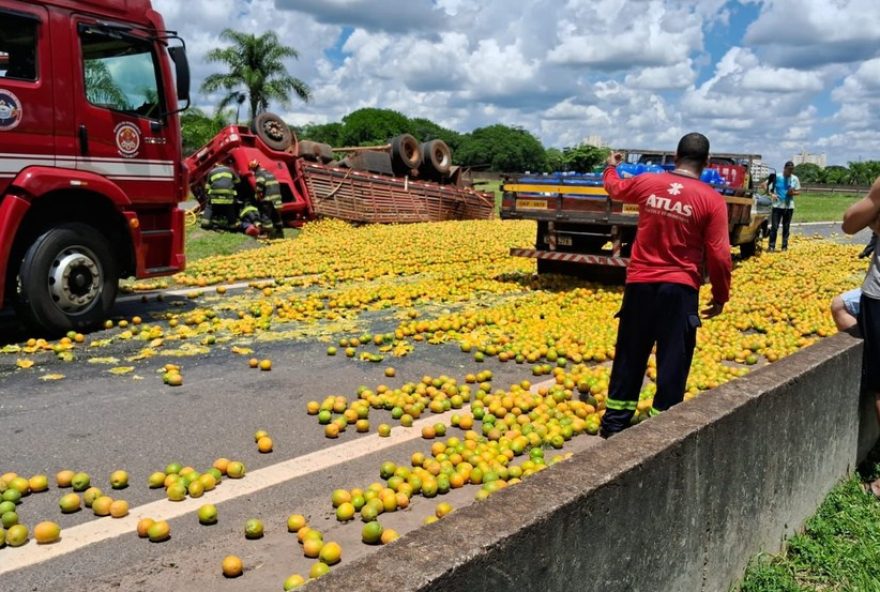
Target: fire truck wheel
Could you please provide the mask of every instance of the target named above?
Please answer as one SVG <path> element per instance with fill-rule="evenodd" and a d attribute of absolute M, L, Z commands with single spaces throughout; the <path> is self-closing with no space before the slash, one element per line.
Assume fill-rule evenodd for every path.
<path fill-rule="evenodd" d="M 422 162 L 423 158 L 420 144 L 414 137 L 408 134 L 403 134 L 392 139 L 391 146 L 392 163 L 396 171 L 403 172 L 410 171 L 414 169 L 418 169 Z"/>
<path fill-rule="evenodd" d="M 258 115 L 253 124 L 253 131 L 269 148 L 279 151 L 285 151 L 293 144 L 294 140 L 293 134 L 287 124 L 278 116 L 272 113 L 264 112 Z"/>
<path fill-rule="evenodd" d="M 445 175 L 449 174 L 452 163 L 452 154 L 450 149 L 446 143 L 441 140 L 436 139 L 423 143 L 421 146 L 424 162 L 422 167 L 441 175 Z"/>
<path fill-rule="evenodd" d="M 97 228 L 79 223 L 67 223 L 51 229 L 42 234 L 25 253 L 19 273 L 17 307 L 28 323 L 53 334 L 61 334 L 73 330 L 87 330 L 94 327 L 110 313 L 116 297 L 118 286 L 118 269 L 108 241 Z"/>

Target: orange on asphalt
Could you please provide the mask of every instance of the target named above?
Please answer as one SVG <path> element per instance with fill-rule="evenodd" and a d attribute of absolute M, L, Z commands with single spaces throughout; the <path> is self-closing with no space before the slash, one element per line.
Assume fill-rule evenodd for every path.
<path fill-rule="evenodd" d="M 233 555 L 228 555 L 222 561 L 222 572 L 225 577 L 229 578 L 233 578 L 241 576 L 243 572 L 243 564 L 241 559 L 237 556 Z"/>

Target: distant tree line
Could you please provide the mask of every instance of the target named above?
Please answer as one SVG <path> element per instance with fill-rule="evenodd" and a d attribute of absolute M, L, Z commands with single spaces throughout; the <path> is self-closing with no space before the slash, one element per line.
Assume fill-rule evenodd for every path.
<path fill-rule="evenodd" d="M 410 118 L 394 110 L 371 108 L 364 108 L 350 113 L 339 122 L 306 125 L 292 128 L 300 139 L 327 143 L 334 147 L 383 145 L 397 135 L 409 133 L 421 142 L 440 138 L 452 149 L 454 163 L 473 169 L 502 172 L 540 172 L 571 171 L 588 172 L 603 163 L 608 153 L 607 149 L 586 145 L 581 145 L 562 149 L 544 147 L 535 135 L 523 128 L 496 124 L 463 133 L 446 128 L 426 118 Z M 234 119 L 234 112 L 220 111 L 212 116 L 198 109 L 191 109 L 182 115 L 184 153 L 192 153 L 210 140 L 217 132 Z"/>
<path fill-rule="evenodd" d="M 847 167 L 834 165 L 822 168 L 815 164 L 809 163 L 800 164 L 795 167 L 794 172 L 802 183 L 809 184 L 854 185 L 864 186 L 872 184 L 880 175 L 880 161 L 864 161 L 862 162 L 849 162 Z"/>

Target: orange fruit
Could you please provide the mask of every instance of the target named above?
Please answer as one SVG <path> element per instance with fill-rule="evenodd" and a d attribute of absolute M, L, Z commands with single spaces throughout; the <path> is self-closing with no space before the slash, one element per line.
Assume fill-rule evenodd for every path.
<path fill-rule="evenodd" d="M 442 502 L 437 505 L 435 512 L 436 518 L 442 518 L 452 512 L 453 510 L 452 506 L 446 502 Z"/>
<path fill-rule="evenodd" d="M 305 584 L 306 580 L 302 576 L 298 574 L 293 574 L 286 579 L 283 584 L 283 590 L 286 592 L 300 587 Z"/>
<path fill-rule="evenodd" d="M 95 487 L 91 487 L 83 493 L 83 503 L 86 507 L 91 508 L 94 501 L 95 500 L 103 495 L 103 492 L 99 488 Z"/>
<path fill-rule="evenodd" d="M 75 474 L 72 470 L 62 470 L 56 474 L 56 482 L 59 488 L 63 488 L 70 487 L 72 483 L 72 480 Z"/>
<path fill-rule="evenodd" d="M 329 566 L 325 563 L 319 561 L 312 565 L 310 569 L 309 574 L 310 578 L 316 579 L 330 572 Z"/>
<path fill-rule="evenodd" d="M 378 521 L 372 521 L 365 524 L 362 529 L 362 541 L 366 544 L 376 544 L 380 542 L 383 531 L 382 527 Z"/>
<path fill-rule="evenodd" d="M 299 514 L 293 514 L 288 517 L 287 524 L 289 532 L 297 532 L 304 527 L 307 526 L 307 520 L 303 515 Z"/>
<path fill-rule="evenodd" d="M 333 565 L 337 563 L 341 560 L 342 550 L 339 544 L 335 542 L 328 542 L 322 546 L 319 556 L 321 561 L 322 562 L 328 565 Z"/>
<path fill-rule="evenodd" d="M 303 543 L 303 552 L 306 558 L 318 558 L 321 550 L 323 546 L 323 541 L 319 539 L 315 538 L 307 538 Z"/>
<path fill-rule="evenodd" d="M 244 464 L 238 461 L 230 461 L 227 466 L 227 474 L 230 478 L 235 479 L 242 478 L 245 474 L 246 470 Z"/>
<path fill-rule="evenodd" d="M 220 471 L 223 475 L 227 475 L 227 468 L 230 461 L 228 459 L 221 457 L 214 461 L 212 466 Z"/>
<path fill-rule="evenodd" d="M 56 542 L 60 539 L 61 529 L 57 523 L 48 521 L 44 521 L 37 524 L 34 528 L 34 538 L 38 544 L 50 544 Z"/>
<path fill-rule="evenodd" d="M 147 534 L 151 542 L 162 542 L 170 538 L 170 527 L 167 521 L 163 521 L 155 522 L 147 528 Z"/>
<path fill-rule="evenodd" d="M 258 449 L 260 453 L 268 453 L 272 452 L 273 448 L 273 442 L 271 438 L 267 436 L 264 436 L 259 439 L 257 443 Z"/>
<path fill-rule="evenodd" d="M 136 530 L 139 537 L 142 538 L 147 538 L 149 528 L 156 522 L 150 518 L 143 518 L 138 522 Z"/>
<path fill-rule="evenodd" d="M 336 519 L 342 522 L 346 522 L 353 519 L 355 513 L 355 509 L 354 505 L 350 502 L 343 502 L 337 507 L 336 512 Z"/>
<path fill-rule="evenodd" d="M 100 516 L 106 516 L 110 515 L 110 511 L 111 505 L 114 501 L 111 497 L 107 496 L 101 496 L 94 500 L 92 505 L 92 509 L 95 515 Z"/>
<path fill-rule="evenodd" d="M 259 367 L 261 371 L 271 371 L 272 367 L 272 363 L 271 360 L 266 359 L 259 361 Z"/>
<path fill-rule="evenodd" d="M 129 505 L 127 501 L 123 500 L 115 500 L 110 504 L 109 509 L 109 514 L 114 518 L 120 518 L 126 516 L 129 512 Z"/>
<path fill-rule="evenodd" d="M 81 510 L 81 500 L 79 495 L 75 493 L 71 493 L 62 497 L 59 501 L 59 505 L 61 509 L 62 513 L 72 513 Z"/>
<path fill-rule="evenodd" d="M 249 367 L 253 369 L 255 369 L 258 367 L 260 362 L 255 358 L 251 358 L 248 362 Z"/>
<path fill-rule="evenodd" d="M 229 555 L 222 560 L 222 572 L 225 577 L 229 578 L 233 578 L 241 576 L 243 572 L 243 564 L 241 559 L 237 556 Z"/>
<path fill-rule="evenodd" d="M 394 541 L 398 539 L 400 535 L 396 531 L 392 529 L 384 529 L 381 535 L 380 540 L 383 545 Z"/>
<path fill-rule="evenodd" d="M 32 493 L 45 492 L 48 488 L 48 479 L 46 475 L 35 475 L 28 479 L 29 488 Z"/>

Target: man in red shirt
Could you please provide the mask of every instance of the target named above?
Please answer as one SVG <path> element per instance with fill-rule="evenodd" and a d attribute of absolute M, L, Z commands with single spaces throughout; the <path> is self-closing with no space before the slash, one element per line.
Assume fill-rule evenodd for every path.
<path fill-rule="evenodd" d="M 682 401 L 696 341 L 696 330 L 701 325 L 698 298 L 705 264 L 712 286 L 712 299 L 704 313 L 705 319 L 720 315 L 729 297 L 732 270 L 726 203 L 721 195 L 699 179 L 708 163 L 709 141 L 703 134 L 691 133 L 681 139 L 676 152 L 675 169 L 672 173 L 646 174 L 627 179 L 619 178 L 616 167 L 623 159 L 619 152 L 609 156 L 604 174 L 604 186 L 612 199 L 639 205 L 638 229 L 629 264 L 622 306 L 618 314 L 619 321 L 618 338 L 601 433 L 605 439 L 629 427 L 635 413 L 649 357 L 656 343 L 657 389 L 650 415 L 654 415 Z"/>

